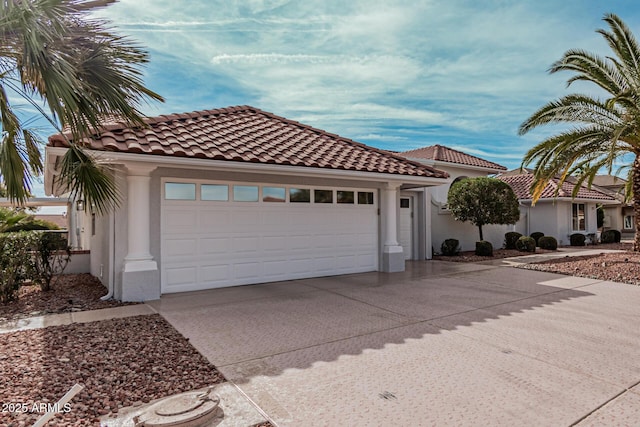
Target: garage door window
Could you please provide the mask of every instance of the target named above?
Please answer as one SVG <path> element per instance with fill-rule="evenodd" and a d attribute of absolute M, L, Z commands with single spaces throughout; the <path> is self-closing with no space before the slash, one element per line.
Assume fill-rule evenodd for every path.
<path fill-rule="evenodd" d="M 352 191 L 337 191 L 337 203 L 342 204 L 353 204 L 354 202 L 354 192 Z"/>
<path fill-rule="evenodd" d="M 365 205 L 373 205 L 374 203 L 374 196 L 373 192 L 358 192 L 358 204 Z"/>
<path fill-rule="evenodd" d="M 228 201 L 228 185 L 216 185 L 202 184 L 201 187 L 201 200 L 210 201 Z"/>
<path fill-rule="evenodd" d="M 233 187 L 233 197 L 234 201 L 247 202 L 258 202 L 258 186 L 241 186 L 237 185 Z"/>
<path fill-rule="evenodd" d="M 290 202 L 295 203 L 310 203 L 310 189 L 304 189 L 290 188 L 289 193 L 290 191 Z"/>
<path fill-rule="evenodd" d="M 263 202 L 285 202 L 286 193 L 285 188 L 281 187 L 263 187 L 263 194 L 262 198 Z"/>
<path fill-rule="evenodd" d="M 167 182 L 165 185 L 165 200 L 196 200 L 196 184 L 192 183 L 182 183 Z"/>
<path fill-rule="evenodd" d="M 333 191 L 331 190 L 314 190 L 314 202 L 317 203 L 333 203 Z"/>

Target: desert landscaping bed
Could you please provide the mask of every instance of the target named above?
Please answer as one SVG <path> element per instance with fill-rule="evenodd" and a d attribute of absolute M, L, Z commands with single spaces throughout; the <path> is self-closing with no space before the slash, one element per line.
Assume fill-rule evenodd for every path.
<path fill-rule="evenodd" d="M 127 305 L 133 303 L 124 303 L 114 300 L 101 301 L 101 297 L 107 294 L 107 290 L 96 277 L 86 274 L 66 274 L 55 278 L 52 285 L 52 290 L 43 293 L 39 287 L 34 285 L 22 286 L 19 291 L 19 299 L 8 304 L 0 304 L 0 323 L 3 321 L 49 314 L 76 311 L 98 309 Z"/>
<path fill-rule="evenodd" d="M 35 404 L 57 402 L 76 382 L 86 387 L 72 400 L 69 412 L 59 414 L 47 425 L 66 426 L 96 426 L 100 416 L 137 403 L 203 387 L 225 381 L 222 375 L 170 325 L 158 315 L 148 315 L 9 333 L 0 335 L 0 401 L 3 405 L 25 403 L 30 409 Z M 43 414 L 27 412 L 1 413 L 0 426 L 30 426 Z"/>
<path fill-rule="evenodd" d="M 619 253 L 605 253 L 589 256 L 578 256 L 554 259 L 536 263 L 526 264 L 518 267 L 521 268 L 563 274 L 581 277 L 640 285 L 640 253 L 630 252 L 623 252 Z"/>

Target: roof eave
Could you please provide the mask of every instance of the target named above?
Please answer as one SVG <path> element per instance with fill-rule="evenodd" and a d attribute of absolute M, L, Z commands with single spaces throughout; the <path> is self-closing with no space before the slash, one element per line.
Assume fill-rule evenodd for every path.
<path fill-rule="evenodd" d="M 102 164 L 153 163 L 161 167 L 176 167 L 192 169 L 216 168 L 222 170 L 249 171 L 255 171 L 266 174 L 272 174 L 304 176 L 329 177 L 356 180 L 366 180 L 376 182 L 394 182 L 400 185 L 409 185 L 415 187 L 427 187 L 441 185 L 449 182 L 448 174 L 442 177 L 429 177 L 376 172 L 357 171 L 342 169 L 317 168 L 309 167 L 233 161 L 180 157 L 102 151 L 94 150 L 85 150 L 91 155 L 99 159 Z M 45 191 L 49 194 L 55 194 L 58 189 L 54 186 L 53 178 L 55 174 L 56 159 L 66 152 L 68 148 L 48 146 L 46 150 L 46 154 L 48 169 L 45 176 Z"/>

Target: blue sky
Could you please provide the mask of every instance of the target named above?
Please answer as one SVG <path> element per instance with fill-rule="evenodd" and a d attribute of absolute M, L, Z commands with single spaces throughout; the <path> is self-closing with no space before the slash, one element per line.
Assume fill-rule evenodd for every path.
<path fill-rule="evenodd" d="M 555 0 L 519 1 L 497 0 L 473 1 L 444 0 L 404 1 L 399 0 L 299 1 L 121 0 L 98 14 L 111 20 L 117 32 L 130 36 L 149 50 L 152 59 L 146 70 L 146 85 L 166 98 L 166 103 L 143 106 L 144 113 L 154 115 L 246 104 L 381 148 L 401 151 L 434 144 L 443 144 L 515 168 L 526 151 L 554 129 L 542 129 L 521 137 L 517 135 L 518 125 L 543 104 L 570 91 L 590 92 L 590 86 L 564 87 L 569 74 L 549 75 L 545 70 L 569 48 L 582 48 L 607 55 L 607 47 L 595 30 L 606 25 L 600 18 L 609 11 L 620 15 L 640 38 L 640 5 L 637 1 Z"/>

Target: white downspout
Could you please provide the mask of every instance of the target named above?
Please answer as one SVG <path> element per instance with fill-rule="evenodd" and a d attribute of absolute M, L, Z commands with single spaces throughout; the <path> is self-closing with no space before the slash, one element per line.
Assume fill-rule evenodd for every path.
<path fill-rule="evenodd" d="M 108 300 L 113 298 L 114 293 L 115 265 L 114 267 L 115 251 L 115 212 L 111 212 L 111 229 L 109 235 L 109 261 L 110 273 L 108 283 L 108 293 L 101 298 L 101 300 Z"/>

